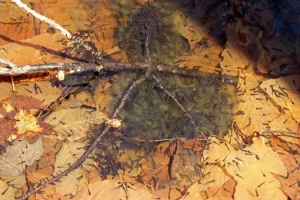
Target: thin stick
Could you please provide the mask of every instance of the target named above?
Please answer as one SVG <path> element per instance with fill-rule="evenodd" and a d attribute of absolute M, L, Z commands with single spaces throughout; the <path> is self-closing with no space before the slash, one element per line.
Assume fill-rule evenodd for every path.
<path fill-rule="evenodd" d="M 168 96 L 172 98 L 174 102 L 178 105 L 180 109 L 184 112 L 185 116 L 189 118 L 189 119 L 196 128 L 197 126 L 197 125 L 193 119 L 192 117 L 181 104 L 174 95 L 169 92 L 160 82 L 157 77 L 153 74 L 152 75 L 152 76 L 154 79 L 158 84 L 159 88 L 165 92 Z M 207 140 L 206 136 L 200 131 L 201 134 L 204 139 Z"/>
<path fill-rule="evenodd" d="M 17 68 L 16 64 L 15 64 L 12 62 L 8 60 L 1 58 L 0 59 L 0 63 L 4 64 L 8 66 L 8 68 L 13 69 Z"/>
<path fill-rule="evenodd" d="M 101 134 L 97 136 L 93 142 L 78 160 L 67 168 L 66 170 L 59 174 L 55 176 L 50 180 L 31 190 L 20 198 L 17 198 L 17 200 L 26 200 L 31 195 L 35 193 L 49 185 L 61 179 L 72 171 L 78 168 L 87 158 L 92 152 L 96 145 L 101 141 L 102 137 L 108 133 L 110 129 L 110 125 L 105 125 L 105 127 Z M 114 111 L 111 118 L 116 118 L 119 112 L 124 106 L 130 95 L 133 89 L 135 88 L 147 79 L 149 75 L 148 71 L 138 79 L 131 84 L 131 85 L 124 94 L 121 99 L 119 104 L 115 110 Z"/>
<path fill-rule="evenodd" d="M 16 64 L 15 64 L 12 62 L 8 60 L 1 58 L 0 59 L 0 63 L 7 65 L 7 69 L 10 70 L 16 70 L 17 68 Z M 15 87 L 14 83 L 13 76 L 10 76 L 11 79 L 12 91 L 15 92 Z"/>
<path fill-rule="evenodd" d="M 10 76 L 11 79 L 12 91 L 15 92 L 15 86 L 13 78 L 13 76 Z"/>
<path fill-rule="evenodd" d="M 266 130 L 259 133 L 263 135 L 270 133 L 274 133 L 287 134 L 295 134 L 300 136 L 300 132 L 291 131 L 287 131 L 273 130 Z"/>
<path fill-rule="evenodd" d="M 20 0 L 12 0 L 12 2 L 16 4 L 19 7 L 23 9 L 28 13 L 29 13 L 35 17 L 36 18 L 47 23 L 48 24 L 52 27 L 60 31 L 62 35 L 66 36 L 67 38 L 71 40 L 75 43 L 78 44 L 83 47 L 98 59 L 102 59 L 102 55 L 100 54 L 96 51 L 94 51 L 92 47 L 74 36 L 67 30 L 60 25 L 55 22 L 55 21 L 50 19 L 45 16 L 38 13 L 30 8 Z"/>

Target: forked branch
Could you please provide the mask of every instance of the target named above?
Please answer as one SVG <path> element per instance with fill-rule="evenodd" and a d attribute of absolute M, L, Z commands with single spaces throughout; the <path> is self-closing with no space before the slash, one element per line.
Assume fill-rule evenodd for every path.
<path fill-rule="evenodd" d="M 66 36 L 67 38 L 71 40 L 75 43 L 78 44 L 84 48 L 92 54 L 96 59 L 97 60 L 101 60 L 103 56 L 96 51 L 89 45 L 78 38 L 74 36 L 67 30 L 60 25 L 55 22 L 55 21 L 50 19 L 45 16 L 38 13 L 30 8 L 20 0 L 12 0 L 12 2 L 16 4 L 19 7 L 23 9 L 28 13 L 32 15 L 36 18 L 47 23 L 48 24 L 52 27 L 60 31 L 62 35 Z"/>

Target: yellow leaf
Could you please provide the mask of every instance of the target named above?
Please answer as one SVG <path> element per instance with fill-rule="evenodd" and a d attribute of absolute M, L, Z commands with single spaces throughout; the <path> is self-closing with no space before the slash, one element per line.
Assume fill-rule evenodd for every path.
<path fill-rule="evenodd" d="M 42 129 L 39 124 L 37 119 L 34 115 L 25 113 L 25 110 L 20 110 L 19 113 L 17 113 L 15 117 L 16 121 L 16 125 L 15 126 L 18 130 L 18 134 L 23 134 L 27 132 L 40 132 Z"/>
<path fill-rule="evenodd" d="M 4 107 L 5 111 L 9 113 L 10 112 L 14 110 L 14 108 L 8 103 L 4 103 L 2 106 Z"/>

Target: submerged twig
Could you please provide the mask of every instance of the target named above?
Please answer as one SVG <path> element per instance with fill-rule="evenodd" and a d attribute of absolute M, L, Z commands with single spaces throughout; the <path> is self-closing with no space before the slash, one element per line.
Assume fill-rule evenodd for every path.
<path fill-rule="evenodd" d="M 1 58 L 0 59 L 0 63 L 7 65 L 7 68 L 11 69 L 15 69 L 17 67 L 16 64 L 15 64 L 12 62 L 8 60 Z"/>
<path fill-rule="evenodd" d="M 102 137 L 108 133 L 110 129 L 110 125 L 105 125 L 104 130 L 97 136 L 93 142 L 78 160 L 74 163 L 69 166 L 66 170 L 59 174 L 55 176 L 50 180 L 31 190 L 20 198 L 16 198 L 19 200 L 26 200 L 31 195 L 35 193 L 36 193 L 50 184 L 54 183 L 54 182 L 58 181 L 71 172 L 79 167 L 87 158 L 92 152 L 96 145 L 101 141 Z M 124 107 L 126 102 L 130 96 L 131 92 L 135 88 L 147 79 L 149 75 L 150 71 L 148 70 L 147 72 L 138 79 L 131 84 L 122 97 L 118 105 L 115 109 L 111 117 L 112 119 L 117 117 L 118 114 L 120 110 Z"/>
<path fill-rule="evenodd" d="M 191 122 L 193 126 L 197 127 L 197 125 L 195 121 L 194 122 L 193 118 L 186 110 L 177 99 L 173 94 L 172 94 L 165 88 L 154 74 L 152 74 L 153 79 L 158 83 L 158 87 L 165 92 L 168 96 L 172 98 L 173 100 L 179 107 L 184 113 L 185 116 L 188 117 Z M 206 137 L 205 134 L 200 131 L 202 137 L 206 140 L 208 139 Z"/>
<path fill-rule="evenodd" d="M 273 133 L 286 134 L 292 134 L 299 135 L 300 137 L 300 132 L 291 131 L 287 131 L 273 130 L 266 130 L 259 133 L 262 135 L 264 135 L 269 133 Z"/>
<path fill-rule="evenodd" d="M 20 200 L 24 200 L 28 198 L 31 195 L 39 191 L 44 188 L 48 185 L 60 180 L 62 178 L 67 175 L 71 172 L 79 167 L 87 158 L 92 152 L 93 150 L 101 140 L 103 136 L 107 134 L 109 131 L 111 126 L 107 124 L 106 124 L 103 131 L 102 131 L 100 135 L 98 135 L 92 143 L 79 159 L 74 163 L 69 166 L 66 170 L 61 173 L 57 175 L 52 179 L 35 188 L 31 190 L 26 194 L 19 198 L 17 199 Z M 125 105 L 132 92 L 135 88 L 146 80 L 149 76 L 151 72 L 152 67 L 153 66 L 149 65 L 145 73 L 136 80 L 130 86 L 122 96 L 117 107 L 115 109 L 111 117 L 111 119 L 115 119 L 120 111 Z"/>
<path fill-rule="evenodd" d="M 47 23 L 48 24 L 52 27 L 60 31 L 62 35 L 66 36 L 67 38 L 71 40 L 75 43 L 78 44 L 91 53 L 96 59 L 101 60 L 102 58 L 102 54 L 100 54 L 96 51 L 89 45 L 78 38 L 74 36 L 67 30 L 60 25 L 55 22 L 55 21 L 50 19 L 45 16 L 38 13 L 30 8 L 20 0 L 12 0 L 12 2 L 16 4 L 19 7 L 23 9 L 28 13 L 32 15 L 36 18 Z"/>
<path fill-rule="evenodd" d="M 8 60 L 1 58 L 0 59 L 0 63 L 7 65 L 7 69 L 10 70 L 16 70 L 17 68 L 16 64 L 15 64 L 12 62 Z M 15 87 L 14 83 L 13 76 L 10 76 L 11 80 L 11 83 L 13 92 L 15 92 Z M 1 71 L 1 67 L 0 69 Z"/>

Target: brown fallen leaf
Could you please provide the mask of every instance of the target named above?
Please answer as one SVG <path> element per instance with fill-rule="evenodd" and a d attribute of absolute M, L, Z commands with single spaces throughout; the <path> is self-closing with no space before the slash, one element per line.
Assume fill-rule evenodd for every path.
<path fill-rule="evenodd" d="M 105 200 L 109 200 L 130 199 L 134 200 L 136 199 L 151 200 L 156 198 L 156 196 L 150 193 L 147 189 L 143 188 L 139 188 L 129 183 L 116 181 L 117 180 L 106 180 L 104 181 L 100 181 L 90 184 L 89 184 L 80 191 L 73 199 L 75 200 L 79 200 L 83 199 L 88 200 L 93 200 L 98 199 Z"/>
<path fill-rule="evenodd" d="M 32 165 L 35 161 L 40 159 L 43 153 L 44 149 L 42 145 L 42 141 L 40 137 L 39 138 L 39 139 L 32 144 L 28 143 L 25 139 L 17 140 L 14 141 L 11 146 L 6 147 L 6 152 L 2 155 L 0 157 L 0 174 L 4 175 L 13 176 L 17 176 L 21 175 L 25 172 L 26 168 Z"/>
<path fill-rule="evenodd" d="M 27 138 L 31 138 L 38 134 L 52 134 L 51 127 L 44 122 L 38 122 L 37 118 L 33 115 L 33 111 L 41 109 L 46 109 L 42 102 L 34 98 L 23 95 L 15 95 L 7 99 L 0 102 L 0 120 L 2 128 L 2 140 L 0 143 L 5 144 L 5 140 L 12 141 L 19 138 L 25 134 Z"/>

